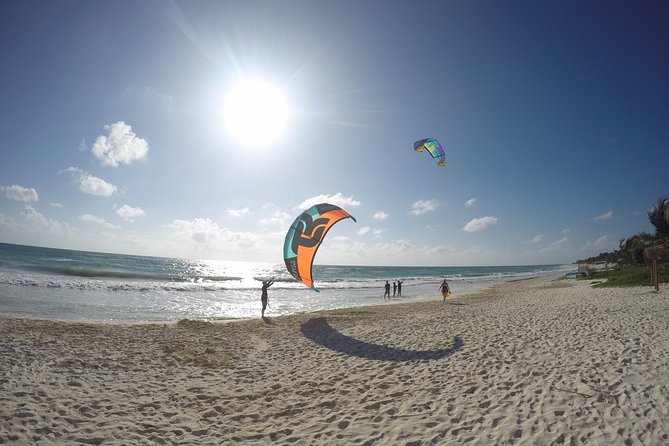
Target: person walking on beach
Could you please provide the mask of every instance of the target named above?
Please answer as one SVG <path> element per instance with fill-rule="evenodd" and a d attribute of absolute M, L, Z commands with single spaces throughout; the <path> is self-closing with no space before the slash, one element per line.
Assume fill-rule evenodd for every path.
<path fill-rule="evenodd" d="M 390 285 L 388 281 L 386 280 L 385 285 L 384 300 L 386 297 L 390 298 Z"/>
<path fill-rule="evenodd" d="M 397 289 L 397 283 L 395 282 L 393 282 L 393 297 L 395 297 Z"/>
<path fill-rule="evenodd" d="M 270 286 L 274 283 L 274 279 L 269 279 L 271 280 L 263 280 L 262 284 L 263 283 L 261 291 L 261 296 L 262 308 L 261 317 L 264 318 L 264 313 L 266 308 L 268 304 L 268 293 L 267 291 Z"/>
<path fill-rule="evenodd" d="M 449 286 L 445 278 L 439 288 L 442 294 L 443 298 L 443 302 L 445 302 L 446 298 L 451 294 Z"/>

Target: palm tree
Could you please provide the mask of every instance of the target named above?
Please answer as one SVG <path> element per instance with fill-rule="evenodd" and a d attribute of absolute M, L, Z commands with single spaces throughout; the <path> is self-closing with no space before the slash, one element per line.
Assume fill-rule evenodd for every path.
<path fill-rule="evenodd" d="M 625 239 L 621 239 L 619 243 L 619 255 L 621 256 L 624 263 L 635 264 L 644 264 L 643 252 L 644 248 L 653 245 L 654 236 L 651 234 L 646 232 L 642 232 Z"/>
<path fill-rule="evenodd" d="M 655 237 L 661 242 L 669 241 L 669 199 L 666 197 L 660 197 L 653 208 L 648 213 L 649 220 L 655 229 Z"/>

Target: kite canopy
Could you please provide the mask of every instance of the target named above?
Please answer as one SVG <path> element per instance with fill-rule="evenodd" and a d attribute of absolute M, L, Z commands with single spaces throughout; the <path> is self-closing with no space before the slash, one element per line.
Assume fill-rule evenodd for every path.
<path fill-rule="evenodd" d="M 445 166 L 446 162 L 445 153 L 440 143 L 436 139 L 432 138 L 428 138 L 419 140 L 414 143 L 414 148 L 417 152 L 421 152 L 426 149 L 434 159 L 438 166 Z"/>
<path fill-rule="evenodd" d="M 317 251 L 326 234 L 333 225 L 344 218 L 356 219 L 339 207 L 328 203 L 320 203 L 306 210 L 295 220 L 287 232 L 284 244 L 284 259 L 287 269 L 295 278 L 314 290 L 318 291 L 314 286 L 312 276 L 312 264 Z"/>

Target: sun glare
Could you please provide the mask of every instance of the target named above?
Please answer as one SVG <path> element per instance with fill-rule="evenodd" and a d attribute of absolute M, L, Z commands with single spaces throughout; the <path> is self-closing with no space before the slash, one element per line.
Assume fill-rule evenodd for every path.
<path fill-rule="evenodd" d="M 235 86 L 226 97 L 224 107 L 225 122 L 228 133 L 239 142 L 246 145 L 263 145 L 276 141 L 284 131 L 288 120 L 289 112 L 288 104 L 282 91 L 267 83 L 260 81 L 243 81 Z"/>

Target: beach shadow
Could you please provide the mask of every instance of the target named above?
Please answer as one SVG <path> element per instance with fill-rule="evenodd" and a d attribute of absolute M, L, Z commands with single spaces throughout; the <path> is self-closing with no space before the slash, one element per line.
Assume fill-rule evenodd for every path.
<path fill-rule="evenodd" d="M 262 319 L 265 324 L 270 325 L 274 325 L 274 323 L 269 317 L 263 316 Z"/>
<path fill-rule="evenodd" d="M 415 351 L 383 346 L 362 341 L 340 333 L 330 326 L 325 317 L 312 318 L 301 326 L 301 331 L 306 338 L 326 348 L 349 355 L 369 359 L 387 361 L 401 361 L 434 360 L 445 358 L 462 348 L 464 344 L 460 337 L 453 337 L 453 344 L 447 348 L 435 350 Z"/>

